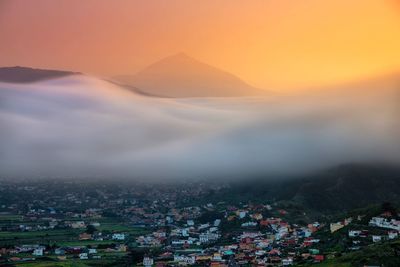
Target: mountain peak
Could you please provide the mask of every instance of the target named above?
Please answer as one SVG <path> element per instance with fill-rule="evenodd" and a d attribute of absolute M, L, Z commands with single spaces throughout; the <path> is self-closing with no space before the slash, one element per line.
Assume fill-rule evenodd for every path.
<path fill-rule="evenodd" d="M 205 64 L 183 52 L 180 52 L 163 58 L 151 64 L 138 73 L 138 74 L 145 71 L 150 68 L 154 68 L 154 66 L 166 65 L 166 66 L 170 67 L 174 66 L 175 68 L 184 69 L 188 67 L 192 67 L 196 65 L 203 64 Z"/>
<path fill-rule="evenodd" d="M 128 85 L 138 88 L 139 90 L 148 94 L 169 97 L 228 97 L 245 96 L 266 95 L 268 92 L 251 86 L 234 75 L 202 62 L 182 52 L 181 52 L 162 59 L 150 65 L 135 75 L 131 76 L 121 76 L 114 78 L 117 80 Z"/>
<path fill-rule="evenodd" d="M 179 52 L 177 53 L 172 55 L 166 58 L 175 58 L 190 59 L 195 59 L 184 52 Z"/>

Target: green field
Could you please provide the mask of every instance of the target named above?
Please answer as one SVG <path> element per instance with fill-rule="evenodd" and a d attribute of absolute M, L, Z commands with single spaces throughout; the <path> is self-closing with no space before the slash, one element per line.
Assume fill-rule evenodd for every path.
<path fill-rule="evenodd" d="M 352 267 L 351 263 L 341 262 L 340 262 L 336 260 L 328 260 L 319 264 L 310 265 L 310 266 L 323 267 Z"/>
<path fill-rule="evenodd" d="M 76 230 L 70 229 L 65 230 L 51 230 L 43 231 L 21 232 L 0 232 L 0 245 L 7 245 L 30 244 L 46 244 L 55 243 L 63 241 L 71 241 L 76 240 L 80 232 Z"/>
<path fill-rule="evenodd" d="M 123 264 L 118 264 L 118 262 L 114 259 L 109 259 L 89 260 L 69 259 L 65 261 L 44 261 L 38 260 L 30 262 L 28 262 L 16 263 L 15 266 L 28 267 L 83 267 L 104 266 L 127 266 Z"/>
<path fill-rule="evenodd" d="M 68 255 L 67 259 L 62 261 L 57 259 L 57 257 L 53 255 L 53 256 L 40 257 L 33 261 L 17 262 L 9 263 L 9 266 L 28 266 L 26 267 L 33 266 L 45 266 L 43 267 L 52 266 L 59 266 L 64 267 L 69 266 L 73 267 L 75 266 L 79 267 L 84 266 L 126 266 L 126 260 L 123 259 L 126 255 L 126 252 L 106 252 L 100 251 L 95 255 L 100 255 L 102 259 L 95 259 L 81 260 Z M 30 257 L 30 255 L 17 255 L 23 257 Z"/>

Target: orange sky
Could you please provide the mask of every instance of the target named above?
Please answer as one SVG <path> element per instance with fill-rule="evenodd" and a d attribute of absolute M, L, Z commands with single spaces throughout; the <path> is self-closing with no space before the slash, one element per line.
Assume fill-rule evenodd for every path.
<path fill-rule="evenodd" d="M 376 75 L 400 70 L 400 5 L 398 0 L 253 0 L 249 1 L 213 0 L 148 0 L 144 1 L 60 0 L 12 1 L 0 0 L 0 66 L 17 65 L 74 70 L 103 76 L 134 73 L 150 63 L 166 56 L 182 51 L 200 60 L 234 73 L 257 87 L 286 90 L 311 85 L 322 85 Z"/>

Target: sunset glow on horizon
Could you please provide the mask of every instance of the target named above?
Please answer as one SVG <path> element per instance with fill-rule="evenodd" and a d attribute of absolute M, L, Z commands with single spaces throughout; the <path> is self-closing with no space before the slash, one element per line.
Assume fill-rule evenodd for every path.
<path fill-rule="evenodd" d="M 53 1 L 49 0 L 29 1 L 0 1 L 0 66 L 22 66 L 79 71 L 105 77 L 124 74 L 134 74 L 153 62 L 165 57 L 182 51 L 201 61 L 232 73 L 258 88 L 286 91 L 311 86 L 326 85 L 367 78 L 400 71 L 400 6 L 396 0 L 334 0 L 320 1 L 316 0 L 294 1 L 283 0 L 267 1 L 185 1 L 181 0 L 161 1 Z"/>

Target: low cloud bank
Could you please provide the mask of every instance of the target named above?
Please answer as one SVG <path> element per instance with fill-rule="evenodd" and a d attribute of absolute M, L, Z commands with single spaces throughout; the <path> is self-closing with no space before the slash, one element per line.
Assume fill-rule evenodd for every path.
<path fill-rule="evenodd" d="M 44 82 L 19 85 L 0 82 L 0 177 L 116 177 L 138 179 L 188 179 L 221 177 L 226 178 L 246 178 L 252 175 L 295 174 L 351 162 L 369 162 L 400 163 L 400 98 L 395 87 L 382 84 L 382 88 L 368 88 L 364 90 L 339 90 L 332 93 L 292 97 L 242 98 L 164 99 L 141 96 L 104 81 L 81 75 Z"/>

